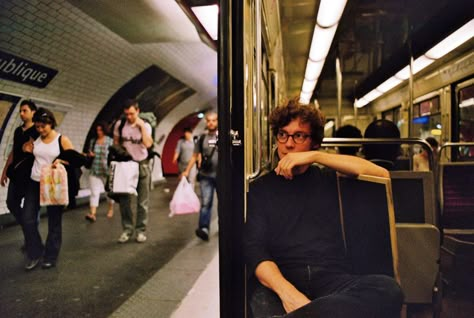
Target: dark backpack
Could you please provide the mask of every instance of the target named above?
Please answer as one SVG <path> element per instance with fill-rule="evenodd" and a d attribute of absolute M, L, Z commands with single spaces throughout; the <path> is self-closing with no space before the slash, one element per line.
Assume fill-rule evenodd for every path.
<path fill-rule="evenodd" d="M 148 160 L 152 159 L 156 156 L 159 158 L 161 158 L 160 154 L 155 151 L 154 148 L 154 144 L 152 144 L 147 150 L 148 154 L 147 158 Z M 120 120 L 120 124 L 118 128 L 119 136 L 119 143 L 122 144 L 122 132 L 126 122 L 126 119 L 122 117 Z M 145 122 L 149 123 L 152 128 L 152 138 L 153 136 L 153 130 L 156 125 L 156 119 L 155 117 L 154 122 L 151 122 L 149 114 L 148 116 L 140 116 Z M 147 114 L 149 113 L 145 113 L 143 114 Z"/>

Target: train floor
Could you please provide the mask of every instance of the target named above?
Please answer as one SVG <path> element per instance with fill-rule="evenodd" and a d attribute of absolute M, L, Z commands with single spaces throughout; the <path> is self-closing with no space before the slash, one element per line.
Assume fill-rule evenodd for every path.
<path fill-rule="evenodd" d="M 22 236 L 18 226 L 8 227 L 0 231 L 0 317 L 164 317 L 180 318 L 189 317 L 219 317 L 218 288 L 218 235 L 215 199 L 210 242 L 204 242 L 193 235 L 197 222 L 197 214 L 168 217 L 169 210 L 168 205 L 177 184 L 176 178 L 169 178 L 152 190 L 147 238 L 146 243 L 138 243 L 133 240 L 125 244 L 117 244 L 121 231 L 119 208 L 115 206 L 115 216 L 109 220 L 106 216 L 106 203 L 99 206 L 97 221 L 91 224 L 83 218 L 88 211 L 87 206 L 65 211 L 63 218 L 63 243 L 57 267 L 47 270 L 37 268 L 30 272 L 24 272 L 24 257 L 20 251 Z M 456 284 L 450 278 L 452 264 L 449 257 L 442 257 L 442 267 L 446 272 L 446 283 L 443 293 L 441 318 L 474 318 L 474 290 L 471 277 L 458 278 Z M 430 305 L 409 306 L 403 317 L 420 318 L 432 317 Z M 47 223 L 43 217 L 39 226 L 44 239 L 47 229 Z M 459 267 L 456 271 L 472 273 L 472 269 Z"/>
<path fill-rule="evenodd" d="M 190 291 L 203 273 L 215 269 L 209 275 L 213 280 L 202 286 L 213 290 L 197 291 L 214 293 L 212 297 L 218 302 L 217 234 L 216 199 L 214 206 L 210 242 L 203 242 L 193 234 L 197 224 L 197 214 L 168 217 L 169 211 L 168 205 L 177 184 L 176 178 L 169 178 L 164 182 L 159 184 L 152 190 L 146 243 L 137 243 L 134 239 L 124 244 L 118 244 L 117 240 L 121 233 L 120 211 L 116 203 L 113 219 L 106 218 L 106 203 L 100 203 L 96 223 L 89 223 L 83 218 L 88 211 L 87 206 L 66 211 L 63 215 L 63 242 L 57 266 L 46 271 L 39 267 L 29 272 L 24 271 L 25 258 L 21 252 L 22 236 L 19 226 L 11 226 L 0 230 L 0 317 L 169 317 L 176 311 L 175 318 L 187 308 L 177 309 Z M 41 218 L 40 231 L 44 241 L 47 231 L 47 219 Z M 218 303 L 212 310 L 218 318 Z M 195 312 L 200 312 L 201 308 L 193 308 Z M 211 314 L 200 317 L 212 317 Z"/>

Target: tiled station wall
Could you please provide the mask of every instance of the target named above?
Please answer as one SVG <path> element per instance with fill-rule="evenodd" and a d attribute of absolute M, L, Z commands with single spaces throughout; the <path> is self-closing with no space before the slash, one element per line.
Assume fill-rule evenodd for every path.
<path fill-rule="evenodd" d="M 69 3 L 61 0 L 1 0 L 0 5 L 0 50 L 60 71 L 44 89 L 0 79 L 0 92 L 43 101 L 38 104 L 66 114 L 58 131 L 70 137 L 76 149 L 81 150 L 87 133 L 92 122 L 101 108 L 119 88 L 153 63 L 199 92 L 183 103 L 189 111 L 215 98 L 215 87 L 211 83 L 203 89 L 202 79 L 191 76 L 182 76 L 188 69 L 199 67 L 203 58 L 208 56 L 211 49 L 199 42 L 175 43 L 131 44 L 91 18 Z M 16 109 L 6 128 L 0 147 L 0 167 L 3 168 L 13 136 L 12 132 L 19 123 L 18 111 Z M 0 188 L 0 214 L 6 213 L 6 188 Z M 187 49 L 194 52 L 192 60 L 182 55 Z M 175 110 L 174 115 L 176 122 L 180 119 Z M 157 136 L 168 133 L 158 131 Z"/>

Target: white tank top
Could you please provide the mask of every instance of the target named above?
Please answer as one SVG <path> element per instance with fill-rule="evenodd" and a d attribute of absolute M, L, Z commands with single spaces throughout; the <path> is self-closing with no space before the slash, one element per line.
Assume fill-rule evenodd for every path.
<path fill-rule="evenodd" d="M 33 154 L 35 158 L 31 173 L 31 179 L 38 182 L 40 181 L 41 168 L 48 165 L 52 164 L 53 162 L 60 154 L 59 139 L 60 134 L 58 133 L 56 137 L 51 142 L 47 144 L 42 142 L 41 137 L 37 138 L 34 142 Z"/>

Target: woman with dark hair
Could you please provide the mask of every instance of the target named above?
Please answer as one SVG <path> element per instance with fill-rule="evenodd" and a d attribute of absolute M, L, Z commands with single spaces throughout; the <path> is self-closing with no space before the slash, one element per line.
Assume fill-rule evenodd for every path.
<path fill-rule="evenodd" d="M 108 167 L 107 160 L 109 148 L 113 143 L 113 139 L 107 136 L 108 130 L 108 126 L 104 123 L 98 123 L 95 127 L 95 137 L 90 141 L 89 150 L 86 155 L 90 158 L 92 158 L 92 163 L 90 169 L 89 181 L 90 191 L 90 213 L 84 217 L 91 222 L 96 222 L 96 213 L 99 202 L 100 194 L 104 191 L 104 187 L 108 172 Z M 108 208 L 107 217 L 112 218 L 113 214 L 114 202 L 111 198 L 107 198 L 108 202 Z"/>
<path fill-rule="evenodd" d="M 389 170 L 399 170 L 396 165 L 397 158 L 401 152 L 400 144 L 363 144 L 363 152 L 366 159 Z M 385 138 L 400 139 L 400 132 L 397 126 L 391 121 L 384 119 L 378 119 L 369 124 L 364 133 L 364 138 Z"/>
<path fill-rule="evenodd" d="M 24 228 L 26 245 L 26 249 L 28 260 L 25 266 L 25 270 L 29 271 L 35 268 L 39 262 L 43 256 L 42 269 L 49 269 L 55 266 L 58 257 L 62 239 L 62 214 L 64 206 L 47 206 L 48 224 L 48 233 L 46 243 L 44 246 L 36 223 L 40 207 L 40 185 L 41 169 L 47 165 L 70 164 L 66 161 L 58 158 L 62 152 L 73 149 L 73 145 L 68 137 L 62 135 L 55 130 L 57 123 L 53 113 L 45 108 L 39 108 L 35 113 L 33 117 L 33 121 L 40 137 L 33 141 L 32 139 L 23 145 L 23 151 L 33 153 L 34 157 L 34 161 L 30 178 L 27 185 L 27 190 L 24 202 Z"/>

